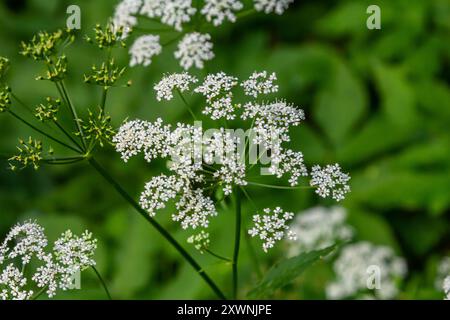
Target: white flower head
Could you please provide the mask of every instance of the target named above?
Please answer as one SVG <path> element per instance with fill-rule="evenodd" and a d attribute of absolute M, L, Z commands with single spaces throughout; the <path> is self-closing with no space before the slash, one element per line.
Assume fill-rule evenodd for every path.
<path fill-rule="evenodd" d="M 303 252 L 322 249 L 332 245 L 338 241 L 350 240 L 354 233 L 352 228 L 345 222 L 346 216 L 346 212 L 344 208 L 335 206 L 330 208 L 322 207 L 315 207 L 304 211 L 297 214 L 290 226 L 293 231 L 297 234 L 297 240 L 289 243 L 289 255 L 294 256 Z"/>
<path fill-rule="evenodd" d="M 445 300 L 450 300 L 450 276 L 447 276 L 444 280 L 443 284 L 443 288 L 445 295 Z"/>
<path fill-rule="evenodd" d="M 169 75 L 165 75 L 162 80 L 157 83 L 154 87 L 157 94 L 157 100 L 160 101 L 163 99 L 168 101 L 173 99 L 173 91 L 174 89 L 184 92 L 190 89 L 189 88 L 190 84 L 195 83 L 198 81 L 197 79 L 186 72 L 181 73 L 174 73 Z"/>
<path fill-rule="evenodd" d="M 123 33 L 122 37 L 124 38 L 128 36 L 132 29 L 137 23 L 137 17 L 135 16 L 139 11 L 142 4 L 142 0 L 123 0 L 116 6 L 114 15 L 112 19 L 112 24 L 114 28 L 118 28 L 123 27 Z"/>
<path fill-rule="evenodd" d="M 129 51 L 131 56 L 130 63 L 131 68 L 136 65 L 140 65 L 147 66 L 151 64 L 151 60 L 153 56 L 158 55 L 161 53 L 162 48 L 159 42 L 159 36 L 155 35 L 145 35 L 136 39 Z"/>
<path fill-rule="evenodd" d="M 182 24 L 190 21 L 192 15 L 196 14 L 196 8 L 192 7 L 192 0 L 145 0 L 140 11 L 140 14 L 145 15 L 151 18 L 160 18 L 162 23 L 169 25 L 173 27 L 178 31 L 182 31 Z"/>
<path fill-rule="evenodd" d="M 214 26 L 218 26 L 222 24 L 225 19 L 227 19 L 232 22 L 236 22 L 236 17 L 234 12 L 242 9 L 243 5 L 240 1 L 234 0 L 205 0 L 205 6 L 201 9 L 201 13 L 205 16 L 207 21 L 212 22 Z"/>
<path fill-rule="evenodd" d="M 201 232 L 195 235 L 190 236 L 187 240 L 188 243 L 193 244 L 196 249 L 202 254 L 203 254 L 205 250 L 207 250 L 210 244 L 210 235 L 209 233 L 202 230 Z"/>
<path fill-rule="evenodd" d="M 66 290 L 72 287 L 73 277 L 76 272 L 80 272 L 88 267 L 96 265 L 93 256 L 97 247 L 95 239 L 92 239 L 92 234 L 86 231 L 81 237 L 74 235 L 70 231 L 66 231 L 54 244 L 53 251 L 49 252 L 45 251 L 48 242 L 44 233 L 44 229 L 35 222 L 30 221 L 14 226 L 3 243 L 1 248 L 3 257 L 0 263 L 0 267 L 6 260 L 11 261 L 3 270 L 0 270 L 0 299 L 4 300 L 8 299 L 18 299 L 23 300 L 32 298 L 33 292 L 31 288 L 33 284 L 39 288 L 46 288 L 47 295 L 51 298 L 55 295 L 58 289 Z M 31 276 L 29 281 L 23 271 L 32 257 L 37 257 L 37 266 Z M 7 245 L 13 238 L 16 242 L 16 246 L 11 249 Z M 21 264 L 20 268 L 14 265 L 20 257 Z M 32 268 L 28 267 L 27 273 L 31 272 Z"/>
<path fill-rule="evenodd" d="M 278 92 L 278 85 L 273 83 L 278 79 L 275 73 L 268 74 L 266 70 L 261 72 L 255 72 L 246 80 L 241 83 L 241 85 L 244 89 L 245 94 L 249 96 L 256 98 L 261 94 L 268 94 Z"/>
<path fill-rule="evenodd" d="M 312 167 L 310 185 L 316 187 L 317 187 L 316 192 L 319 195 L 324 198 L 330 196 L 337 201 L 343 200 L 346 193 L 350 192 L 350 188 L 348 184 L 350 177 L 348 174 L 342 172 L 338 163 L 333 165 L 328 165 L 323 168 L 318 165 Z"/>
<path fill-rule="evenodd" d="M 259 237 L 259 239 L 263 241 L 262 249 L 266 252 L 274 246 L 275 242 L 287 238 L 290 240 L 296 240 L 296 235 L 289 227 L 288 222 L 293 219 L 294 215 L 292 212 L 285 212 L 279 207 L 277 207 L 273 210 L 265 207 L 263 216 L 258 214 L 253 216 L 253 220 L 254 226 L 247 232 L 253 237 Z"/>
<path fill-rule="evenodd" d="M 196 32 L 186 34 L 178 44 L 178 50 L 174 53 L 175 57 L 180 60 L 180 64 L 186 71 L 193 66 L 200 69 L 204 68 L 204 61 L 210 60 L 214 58 L 214 53 L 212 52 L 213 46 L 212 42 L 210 42 L 211 38 L 210 34 L 203 34 Z"/>
<path fill-rule="evenodd" d="M 283 14 L 285 10 L 287 10 L 290 4 L 294 2 L 294 0 L 254 0 L 254 6 L 257 11 L 263 11 L 267 14 L 274 12 L 279 15 Z"/>
<path fill-rule="evenodd" d="M 20 257 L 23 265 L 27 265 L 34 256 L 41 260 L 44 253 L 44 249 L 47 245 L 47 239 L 44 233 L 44 229 L 34 221 L 30 220 L 24 223 L 15 225 L 7 235 L 0 248 L 0 265 L 7 259 L 13 259 Z"/>
<path fill-rule="evenodd" d="M 203 114 L 210 115 L 212 120 L 217 120 L 221 118 L 225 118 L 232 121 L 235 117 L 235 110 L 241 106 L 238 104 L 234 104 L 232 100 L 233 96 L 231 91 L 238 83 L 238 79 L 235 77 L 226 75 L 223 71 L 215 74 L 208 74 L 201 85 L 194 90 L 194 92 L 202 94 L 206 99 L 206 105 L 203 111 Z"/>
<path fill-rule="evenodd" d="M 12 263 L 7 265 L 5 269 L 0 273 L 0 300 L 27 300 L 31 298 L 33 294 L 33 290 L 28 290 L 25 288 L 27 284 L 27 280 L 23 273 Z"/>
<path fill-rule="evenodd" d="M 376 246 L 367 242 L 362 242 L 345 246 L 333 266 L 336 277 L 335 281 L 327 285 L 326 291 L 328 299 L 360 298 L 361 293 L 365 298 L 367 290 L 372 290 L 371 297 L 378 299 L 393 299 L 398 293 L 398 280 L 402 280 L 405 277 L 407 270 L 406 264 L 404 259 L 395 255 L 391 248 L 383 246 Z M 380 284 L 378 288 L 368 288 L 368 280 L 371 275 L 370 270 L 371 266 L 377 268 L 380 272 Z"/>

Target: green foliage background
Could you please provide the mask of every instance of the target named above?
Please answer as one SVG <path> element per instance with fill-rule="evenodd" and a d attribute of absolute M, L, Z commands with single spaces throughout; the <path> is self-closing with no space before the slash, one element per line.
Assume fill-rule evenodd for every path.
<path fill-rule="evenodd" d="M 308 164 L 338 162 L 352 175 L 352 192 L 342 204 L 348 211 L 350 223 L 357 231 L 357 239 L 390 246 L 407 259 L 409 274 L 402 288 L 401 299 L 441 299 L 443 295 L 433 288 L 436 260 L 450 252 L 450 89 L 450 4 L 449 0 L 323 1 L 297 1 L 283 16 L 256 14 L 212 31 L 216 57 L 200 74 L 219 70 L 245 77 L 255 70 L 277 71 L 280 85 L 279 95 L 305 109 L 307 120 L 292 132 L 293 147 L 302 150 Z M 12 225 L 29 217 L 39 219 L 52 240 L 67 228 L 79 232 L 88 227 L 99 239 L 97 261 L 114 297 L 119 299 L 214 298 L 211 292 L 194 272 L 161 237 L 90 168 L 84 165 L 42 167 L 39 171 L 27 170 L 17 173 L 8 171 L 5 156 L 13 155 L 18 137 L 28 137 L 30 132 L 8 115 L 2 114 L 0 120 L 0 235 L 5 234 Z M 115 1 L 10 0 L 0 3 L 0 55 L 9 57 L 12 64 L 8 79 L 13 89 L 28 105 L 36 105 L 45 96 L 55 94 L 52 85 L 33 80 L 42 67 L 17 55 L 20 41 L 29 39 L 39 30 L 54 30 L 65 26 L 65 10 L 69 4 L 78 4 L 82 11 L 82 33 L 90 32 L 95 23 L 104 23 L 112 13 Z M 151 87 L 164 73 L 180 70 L 173 56 L 174 43 L 147 68 L 139 67 L 127 70 L 126 77 L 134 82 L 131 88 L 115 88 L 108 99 L 108 109 L 116 127 L 127 117 L 153 120 L 159 116 L 168 121 L 189 120 L 187 112 L 180 101 L 159 104 Z M 105 57 L 93 47 L 79 39 L 67 53 L 70 64 L 68 86 L 75 104 L 86 114 L 88 108 L 94 108 L 100 99 L 101 89 L 82 83 L 82 74 Z M 105 148 L 99 158 L 136 198 L 149 178 L 161 171 L 162 165 L 149 165 L 137 158 L 125 165 L 111 148 Z M 281 299 L 324 299 L 324 285 L 333 277 L 329 264 L 321 262 L 308 270 L 292 285 L 273 293 L 271 297 Z M 278 205 L 295 212 L 318 204 L 333 205 L 304 190 L 290 191 L 251 188 L 250 194 L 261 207 Z M 232 206 L 227 202 L 211 226 L 212 244 L 215 251 L 231 256 Z M 249 257 L 252 253 L 244 241 L 240 263 L 241 297 L 259 280 L 257 268 Z M 100 299 L 105 297 L 93 273 L 88 271 L 82 277 L 82 290 L 62 293 L 57 298 Z M 190 249 L 222 287 L 230 289 L 230 266 L 196 253 Z M 366 8 L 370 3 L 381 6 L 382 30 L 366 29 Z M 284 249 L 281 245 L 268 255 L 255 251 L 263 272 L 282 258 Z M 171 222 L 169 208 L 156 216 L 182 243 L 187 235 Z M 124 49 L 118 61 L 127 65 L 128 57 Z M 245 203 L 243 213 L 249 218 L 252 207 Z"/>

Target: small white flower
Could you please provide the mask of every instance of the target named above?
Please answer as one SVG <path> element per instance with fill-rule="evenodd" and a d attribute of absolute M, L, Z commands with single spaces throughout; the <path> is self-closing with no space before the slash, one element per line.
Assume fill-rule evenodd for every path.
<path fill-rule="evenodd" d="M 344 208 L 340 207 L 333 207 L 329 208 L 323 207 L 314 207 L 297 214 L 290 226 L 293 231 L 297 234 L 297 241 L 289 243 L 289 255 L 292 256 L 305 252 L 322 249 L 332 245 L 338 241 L 342 241 L 350 239 L 353 235 L 353 229 L 345 223 L 346 216 L 346 212 Z"/>
<path fill-rule="evenodd" d="M 137 19 L 135 15 L 138 13 L 140 8 L 142 4 L 142 0 L 123 0 L 116 6 L 114 15 L 112 19 L 112 23 L 115 28 L 123 27 L 123 38 L 127 37 L 131 31 L 133 27 L 137 24 Z"/>
<path fill-rule="evenodd" d="M 447 276 L 444 280 L 443 284 L 443 288 L 445 295 L 445 300 L 450 300 L 450 276 Z"/>
<path fill-rule="evenodd" d="M 187 240 L 188 243 L 193 244 L 196 249 L 202 254 L 204 253 L 204 250 L 208 249 L 208 248 L 210 244 L 210 234 L 202 230 L 201 232 L 195 235 L 190 236 Z"/>
<path fill-rule="evenodd" d="M 218 26 L 223 23 L 224 20 L 227 19 L 232 22 L 236 22 L 236 17 L 234 11 L 242 10 L 243 5 L 240 1 L 234 0 L 205 0 L 205 5 L 202 9 L 201 12 L 206 18 L 208 22 L 212 21 L 214 26 Z"/>
<path fill-rule="evenodd" d="M 27 300 L 31 298 L 34 291 L 25 289 L 27 283 L 27 279 L 19 269 L 15 267 L 13 263 L 10 263 L 0 274 L 0 300 Z"/>
<path fill-rule="evenodd" d="M 294 0 L 254 0 L 254 6 L 257 11 L 263 11 L 267 14 L 274 12 L 279 15 L 283 14 L 285 10 L 287 10 L 290 4 L 294 2 Z"/>
<path fill-rule="evenodd" d="M 238 84 L 238 79 L 235 77 L 226 75 L 223 71 L 215 74 L 208 74 L 201 85 L 194 90 L 194 92 L 202 94 L 206 99 L 206 105 L 203 111 L 203 114 L 210 115 L 212 120 L 217 120 L 221 118 L 225 118 L 232 121 L 235 117 L 235 111 L 240 105 L 235 105 L 232 101 L 233 95 L 231 89 Z"/>
<path fill-rule="evenodd" d="M 347 174 L 342 172 L 338 163 L 333 165 L 328 165 L 323 168 L 317 165 L 312 168 L 311 175 L 310 186 L 317 187 L 316 192 L 319 195 L 324 198 L 330 196 L 337 201 L 343 200 L 346 193 L 350 192 L 350 188 L 348 185 L 348 181 L 350 180 L 350 176 Z"/>
<path fill-rule="evenodd" d="M 151 35 L 145 35 L 136 39 L 129 51 L 130 55 L 131 55 L 130 64 L 131 67 L 141 64 L 141 65 L 146 66 L 150 65 L 152 57 L 161 53 L 162 48 L 159 42 L 159 36 Z"/>
<path fill-rule="evenodd" d="M 244 89 L 245 94 L 249 96 L 256 98 L 261 94 L 266 94 L 278 92 L 278 85 L 275 85 L 273 82 L 277 80 L 276 74 L 274 73 L 268 75 L 267 71 L 260 72 L 254 72 L 248 79 L 241 83 L 241 85 Z"/>
<path fill-rule="evenodd" d="M 211 37 L 209 34 L 202 34 L 197 32 L 193 32 L 185 35 L 178 45 L 178 50 L 174 53 L 175 57 L 180 60 L 180 65 L 186 70 L 194 66 L 197 68 L 202 69 L 204 66 L 204 61 L 210 60 L 214 58 L 214 54 L 212 51 L 213 45 L 211 41 L 210 43 Z"/>
<path fill-rule="evenodd" d="M 198 81 L 196 78 L 190 75 L 186 72 L 181 73 L 174 73 L 169 75 L 165 75 L 162 80 L 153 87 L 157 94 L 157 100 L 160 101 L 163 99 L 168 101 L 173 98 L 173 90 L 176 89 L 182 92 L 189 90 L 189 85 Z"/>
<path fill-rule="evenodd" d="M 7 259 L 13 259 L 20 257 L 23 265 L 28 264 L 33 257 L 41 259 L 44 254 L 44 249 L 47 245 L 47 239 L 44 233 L 44 229 L 34 221 L 30 220 L 24 223 L 15 225 L 7 235 L 0 248 L 0 265 Z"/>
<path fill-rule="evenodd" d="M 406 264 L 403 258 L 395 256 L 391 248 L 383 246 L 376 246 L 367 242 L 361 242 L 344 247 L 338 258 L 334 263 L 333 268 L 336 275 L 336 280 L 327 285 L 326 292 L 329 299 L 359 298 L 362 294 L 364 298 L 368 296 L 378 299 L 393 299 L 398 293 L 398 281 L 405 277 L 407 270 Z M 367 287 L 368 280 L 371 275 L 368 271 L 370 266 L 376 266 L 380 271 L 380 284 L 379 288 L 373 288 L 371 294 L 367 294 L 367 291 L 372 289 Z"/>
<path fill-rule="evenodd" d="M 147 16 L 151 18 L 160 18 L 162 23 L 172 26 L 178 31 L 182 31 L 182 24 L 190 21 L 192 15 L 196 14 L 196 8 L 192 7 L 192 0 L 144 0 L 144 3 L 141 9 L 140 13 Z"/>
<path fill-rule="evenodd" d="M 295 240 L 296 236 L 294 232 L 290 229 L 287 223 L 293 218 L 294 214 L 291 212 L 284 212 L 280 207 L 276 207 L 273 211 L 271 209 L 267 208 L 264 209 L 264 215 L 260 215 L 258 214 L 253 216 L 254 227 L 247 232 L 253 237 L 259 237 L 263 242 L 262 248 L 266 252 L 274 246 L 275 242 L 284 239 L 282 238 L 287 238 L 291 240 Z"/>

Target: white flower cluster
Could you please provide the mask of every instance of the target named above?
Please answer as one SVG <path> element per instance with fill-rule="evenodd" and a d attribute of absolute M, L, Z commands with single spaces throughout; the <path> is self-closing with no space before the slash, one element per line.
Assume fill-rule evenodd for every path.
<path fill-rule="evenodd" d="M 179 90 L 181 93 L 189 90 L 189 85 L 198 81 L 196 78 L 190 75 L 186 72 L 182 73 L 176 73 L 167 75 L 158 83 L 153 87 L 157 93 L 157 100 L 160 101 L 163 99 L 168 101 L 173 98 L 173 93 L 174 89 Z"/>
<path fill-rule="evenodd" d="M 130 55 L 131 55 L 130 64 L 131 67 L 140 64 L 147 66 L 151 64 L 151 58 L 156 55 L 160 54 L 162 49 L 161 45 L 159 43 L 159 36 L 151 35 L 145 35 L 136 39 L 129 51 Z"/>
<path fill-rule="evenodd" d="M 269 75 L 268 75 L 267 71 L 260 72 L 256 72 L 251 75 L 248 80 L 241 83 L 241 85 L 244 89 L 245 94 L 249 96 L 254 96 L 252 97 L 257 98 L 259 94 L 266 94 L 278 92 L 278 85 L 273 84 L 277 79 L 275 72 Z"/>
<path fill-rule="evenodd" d="M 185 72 L 166 75 L 154 87 L 158 101 L 174 99 L 173 90 L 178 91 L 187 105 L 182 93 L 186 91 L 202 95 L 205 101 L 202 113 L 213 119 L 241 120 L 252 122 L 247 132 L 242 129 L 212 128 L 204 132 L 198 122 L 193 125 L 178 123 L 174 128 L 159 119 L 153 122 L 135 120 L 124 123 L 113 138 L 116 150 L 125 162 L 131 157 L 143 152 L 146 161 L 150 162 L 157 158 L 168 159 L 168 169 L 172 172 L 170 176 L 163 175 L 155 177 L 148 182 L 140 198 L 140 204 L 153 217 L 158 210 L 165 208 L 168 201 L 174 200 L 178 212 L 171 217 L 175 221 L 179 221 L 183 228 L 207 228 L 210 218 L 217 215 L 213 201 L 206 193 L 213 194 L 218 188 L 228 197 L 236 186 L 242 187 L 248 184 L 246 177 L 247 171 L 260 161 L 264 151 L 271 164 L 263 170 L 279 179 L 286 175 L 291 186 L 298 186 L 300 178 L 309 174 L 301 152 L 285 148 L 283 144 L 290 141 L 290 127 L 298 126 L 305 117 L 303 110 L 285 101 L 264 102 L 256 101 L 254 97 L 275 92 L 279 89 L 274 82 L 276 75 L 265 72 L 255 72 L 247 79 L 241 82 L 235 77 L 221 72 L 207 75 L 198 86 L 191 86 L 199 80 Z M 324 175 L 318 177 L 314 170 L 314 184 L 324 189 L 320 194 L 325 196 L 325 192 L 340 200 L 349 189 L 346 183 L 350 177 L 342 173 L 337 178 L 335 172 L 331 172 L 330 178 Z M 246 96 L 250 96 L 253 101 L 240 103 L 235 101 L 234 89 L 243 89 Z M 258 155 L 252 152 L 259 149 Z M 246 154 L 247 150 L 249 154 L 248 160 Z M 264 247 L 267 249 L 270 242 Z"/>
<path fill-rule="evenodd" d="M 142 0 L 123 0 L 116 6 L 114 15 L 112 19 L 112 25 L 117 29 L 123 26 L 123 37 L 127 37 L 132 30 L 132 28 L 137 24 L 137 20 L 136 13 L 137 15 L 142 4 Z"/>
<path fill-rule="evenodd" d="M 158 20 L 162 23 L 170 26 L 179 32 L 183 32 L 183 24 L 189 23 L 193 15 L 199 13 L 204 16 L 206 20 L 217 27 L 227 20 L 231 22 L 236 22 L 236 13 L 245 7 L 240 0 L 204 0 L 204 5 L 199 7 L 198 13 L 191 0 L 122 0 L 116 7 L 112 22 L 116 28 L 124 27 L 123 37 L 127 37 L 138 22 L 137 18 L 139 15 Z M 178 49 L 175 53 L 175 57 L 180 60 L 180 65 L 186 70 L 192 67 L 203 68 L 204 62 L 214 58 L 213 47 L 210 34 L 200 34 L 198 29 L 186 34 L 178 45 Z M 131 57 L 130 66 L 141 64 L 145 66 L 150 65 L 151 58 L 162 51 L 158 41 L 148 35 L 145 42 L 139 37 L 130 51 Z M 294 0 L 254 0 L 254 6 L 257 11 L 261 11 L 268 14 L 274 12 L 281 15 Z M 266 78 L 266 75 L 259 75 L 258 77 Z M 145 50 L 150 51 L 145 54 Z"/>
<path fill-rule="evenodd" d="M 297 214 L 290 226 L 291 230 L 297 234 L 297 240 L 289 243 L 289 256 L 294 256 L 304 252 L 315 250 L 319 250 L 330 246 L 339 241 L 343 241 L 351 239 L 354 233 L 352 228 L 346 224 L 346 212 L 344 208 L 335 206 L 330 208 L 322 207 L 314 207 Z"/>
<path fill-rule="evenodd" d="M 262 247 L 265 252 L 274 246 L 275 242 L 286 238 L 290 240 L 296 240 L 296 235 L 289 227 L 288 222 L 293 219 L 294 215 L 292 212 L 285 212 L 279 207 L 274 208 L 276 209 L 265 208 L 262 216 L 258 214 L 253 216 L 253 220 L 254 226 L 247 232 L 253 237 L 259 237 L 259 239 L 263 241 Z"/>
<path fill-rule="evenodd" d="M 435 288 L 439 291 L 441 291 L 444 287 L 444 293 L 448 294 L 445 289 L 445 285 L 444 284 L 446 279 L 450 277 L 450 257 L 444 257 L 439 262 L 437 268 L 437 273 L 435 281 Z"/>
<path fill-rule="evenodd" d="M 279 15 L 283 14 L 285 10 L 287 10 L 290 4 L 294 2 L 294 0 L 254 0 L 254 5 L 256 10 L 265 12 L 267 14 L 274 12 Z"/>
<path fill-rule="evenodd" d="M 193 244 L 196 249 L 201 253 L 204 253 L 204 250 L 208 249 L 210 242 L 209 233 L 208 233 L 203 230 L 201 232 L 195 235 L 190 236 L 187 240 L 188 243 Z"/>
<path fill-rule="evenodd" d="M 71 288 L 74 274 L 96 264 L 93 258 L 97 245 L 97 240 L 92 238 L 92 234 L 86 231 L 81 237 L 72 234 L 70 230 L 66 231 L 53 245 L 53 251 L 49 253 L 45 252 L 48 242 L 43 228 L 33 221 L 28 221 L 12 228 L 0 247 L 0 267 L 5 265 L 0 275 L 0 299 L 5 300 L 15 299 L 23 300 L 32 298 L 34 291 L 25 287 L 31 288 L 31 281 L 39 288 L 45 288 L 48 296 L 53 297 L 58 289 L 66 290 Z M 25 272 L 26 266 L 30 266 L 32 259 L 36 259 L 41 265 L 37 268 L 29 281 Z M 15 264 L 20 257 L 20 267 Z"/>
<path fill-rule="evenodd" d="M 342 172 L 338 163 L 333 165 L 328 165 L 323 168 L 318 165 L 312 167 L 310 185 L 316 187 L 316 193 L 322 197 L 329 197 L 331 193 L 331 195 L 334 200 L 339 201 L 344 199 L 346 193 L 350 192 L 350 188 L 347 184 L 351 177 L 347 174 Z"/>
<path fill-rule="evenodd" d="M 206 99 L 206 106 L 202 114 L 210 115 L 212 120 L 217 120 L 221 118 L 226 118 L 227 120 L 231 120 L 235 118 L 235 108 L 238 107 L 233 105 L 232 100 L 233 95 L 231 89 L 238 84 L 237 77 L 229 76 L 222 72 L 218 72 L 220 73 L 207 75 L 203 83 L 193 91 L 202 94 Z"/>
<path fill-rule="evenodd" d="M 395 255 L 391 248 L 383 246 L 376 246 L 368 242 L 361 242 L 345 246 L 334 264 L 333 268 L 336 275 L 336 280 L 328 285 L 326 289 L 328 299 L 364 298 L 387 299 L 393 299 L 398 293 L 398 282 L 404 278 L 407 272 L 407 267 L 404 259 Z M 378 274 L 373 274 L 379 270 L 379 278 L 377 278 Z"/>
<path fill-rule="evenodd" d="M 233 11 L 238 11 L 242 9 L 244 5 L 240 1 L 234 0 L 205 0 L 205 6 L 201 9 L 201 13 L 206 16 L 205 17 L 208 22 L 212 22 L 214 26 L 218 26 L 222 24 L 225 19 L 227 19 L 231 22 L 236 22 L 236 17 Z"/>
<path fill-rule="evenodd" d="M 444 280 L 443 284 L 443 288 L 445 295 L 445 300 L 450 300 L 450 276 L 447 276 Z"/>
<path fill-rule="evenodd" d="M 198 32 L 192 32 L 194 33 L 189 33 L 184 36 L 179 43 L 177 50 L 174 54 L 175 58 L 179 59 L 181 67 L 182 67 L 186 70 L 191 68 L 193 66 L 200 69 L 204 68 L 204 62 L 210 60 L 214 58 L 213 47 L 211 40 L 211 36 L 208 34 L 202 34 Z"/>

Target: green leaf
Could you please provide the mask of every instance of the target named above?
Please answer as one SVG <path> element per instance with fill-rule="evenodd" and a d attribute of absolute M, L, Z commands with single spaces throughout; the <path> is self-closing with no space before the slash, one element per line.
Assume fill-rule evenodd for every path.
<path fill-rule="evenodd" d="M 283 261 L 273 266 L 262 281 L 254 289 L 249 292 L 249 297 L 259 297 L 263 296 L 266 297 L 274 291 L 274 290 L 282 288 L 291 282 L 309 267 L 319 260 L 322 259 L 335 249 L 336 245 L 334 245 L 320 250 L 303 253 L 295 257 Z"/>
<path fill-rule="evenodd" d="M 315 120 L 317 121 L 329 140 L 335 145 L 342 144 L 359 119 L 363 116 L 367 108 L 367 94 L 361 82 L 343 62 L 337 61 L 328 84 L 322 90 L 318 95 L 315 108 L 313 112 Z"/>
<path fill-rule="evenodd" d="M 381 105 L 385 113 L 391 122 L 402 127 L 409 127 L 417 121 L 417 116 L 413 89 L 407 81 L 403 71 L 400 69 L 378 63 L 376 63 L 374 67 L 374 75 L 381 98 Z"/>

